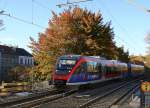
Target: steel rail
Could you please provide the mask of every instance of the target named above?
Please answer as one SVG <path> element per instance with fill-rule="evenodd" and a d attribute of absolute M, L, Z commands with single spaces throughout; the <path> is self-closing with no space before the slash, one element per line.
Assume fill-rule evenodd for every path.
<path fill-rule="evenodd" d="M 38 105 L 34 107 L 31 108 L 43 108 L 47 107 L 52 108 L 74 108 L 79 107 L 80 104 L 87 101 L 88 100 L 93 97 L 97 96 L 97 94 L 102 93 L 113 88 L 114 87 L 121 86 L 119 85 L 124 84 L 122 83 L 126 81 L 119 82 L 121 81 L 117 82 L 117 83 L 115 82 L 110 84 L 109 82 L 106 86 L 106 84 L 102 86 L 97 86 L 97 87 L 93 89 L 94 88 L 90 89 L 86 89 L 83 91 L 84 90 L 80 90 L 82 91 L 78 90 L 79 91 L 75 93 L 71 95 L 67 96 L 63 98 L 62 98 L 52 101 L 44 103 L 40 104 L 42 105 Z"/>
<path fill-rule="evenodd" d="M 50 101 L 56 100 L 60 98 L 62 98 L 71 94 L 77 91 L 78 90 L 70 90 L 70 91 L 63 93 L 49 96 L 47 96 L 37 99 L 33 99 L 35 100 L 25 102 L 18 104 L 10 106 L 8 107 L 11 108 L 22 108 L 20 107 L 24 108 L 27 108 L 32 107 L 36 105 L 37 105 Z"/>
<path fill-rule="evenodd" d="M 114 105 L 118 105 L 116 104 L 118 103 L 130 93 L 132 93 L 139 88 L 139 84 L 136 85 L 126 92 L 116 100 L 109 106 L 110 108 Z"/>
<path fill-rule="evenodd" d="M 128 81 L 119 82 L 121 81 L 118 82 L 113 84 L 110 84 L 104 87 L 105 86 L 102 86 L 98 88 L 91 90 L 86 91 L 82 91 L 80 92 L 79 90 L 77 94 L 73 94 L 67 97 L 66 97 L 53 101 L 42 104 L 36 107 L 33 108 L 46 108 L 44 107 L 49 108 L 47 107 L 54 108 L 79 108 L 79 105 L 85 102 L 86 102 L 92 98 L 100 94 L 99 93 L 103 94 L 102 93 L 107 91 L 115 87 L 117 87 L 123 84 L 125 84 L 123 83 Z"/>
<path fill-rule="evenodd" d="M 119 87 L 109 91 L 102 95 L 96 97 L 90 100 L 85 103 L 81 104 L 79 108 L 85 108 L 89 106 L 90 106 L 90 104 L 94 103 L 99 100 L 102 99 L 107 96 L 112 95 L 110 94 L 114 93 L 123 87 L 129 84 L 134 83 L 140 79 L 136 79 L 136 80 L 128 82 L 120 86 Z"/>
<path fill-rule="evenodd" d="M 20 103 L 32 100 L 36 98 L 41 98 L 48 95 L 52 95 L 60 93 L 64 92 L 62 91 L 64 90 L 59 90 L 53 89 L 55 90 L 46 91 L 39 93 L 35 94 L 37 93 L 33 94 L 31 94 L 28 96 L 19 98 L 15 100 L 9 101 L 4 101 L 1 103 L 0 104 L 0 108 L 7 107 L 5 106 L 10 106 Z"/>

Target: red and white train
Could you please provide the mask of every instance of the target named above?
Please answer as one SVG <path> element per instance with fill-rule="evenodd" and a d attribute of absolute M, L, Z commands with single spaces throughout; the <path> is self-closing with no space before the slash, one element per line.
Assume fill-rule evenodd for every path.
<path fill-rule="evenodd" d="M 142 65 L 137 65 L 129 63 L 126 63 L 120 62 L 116 60 L 109 60 L 101 59 L 100 57 L 90 56 L 72 55 L 65 55 L 58 58 L 56 65 L 56 69 L 53 74 L 52 76 L 52 80 L 54 85 L 78 85 L 94 83 L 120 78 L 134 77 L 138 76 L 143 75 L 144 71 L 144 66 Z"/>

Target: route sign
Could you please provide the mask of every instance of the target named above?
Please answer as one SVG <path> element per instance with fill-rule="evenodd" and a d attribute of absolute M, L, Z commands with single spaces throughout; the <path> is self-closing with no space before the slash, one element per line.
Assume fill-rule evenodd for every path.
<path fill-rule="evenodd" d="M 144 92 L 150 92 L 150 82 L 142 82 L 141 85 L 141 90 Z"/>
<path fill-rule="evenodd" d="M 141 82 L 141 108 L 150 108 L 150 82 L 144 81 L 145 82 Z"/>

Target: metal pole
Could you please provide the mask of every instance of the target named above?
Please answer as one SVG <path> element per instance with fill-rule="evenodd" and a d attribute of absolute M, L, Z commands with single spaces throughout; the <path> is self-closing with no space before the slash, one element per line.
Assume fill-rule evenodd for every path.
<path fill-rule="evenodd" d="M 142 79 L 140 82 L 140 108 L 144 108 L 143 104 L 144 102 L 144 93 L 141 88 L 141 83 L 142 85 L 143 81 Z"/>

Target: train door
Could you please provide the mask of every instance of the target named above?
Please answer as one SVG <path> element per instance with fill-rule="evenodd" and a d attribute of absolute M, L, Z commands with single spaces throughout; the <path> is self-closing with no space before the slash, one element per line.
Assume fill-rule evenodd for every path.
<path fill-rule="evenodd" d="M 106 71 L 105 65 L 101 65 L 101 76 L 103 81 L 105 79 L 105 75 Z"/>
<path fill-rule="evenodd" d="M 98 69 L 99 73 L 98 73 L 100 77 L 101 79 L 102 77 L 102 73 L 103 75 L 102 68 L 102 64 L 100 63 L 98 63 Z"/>
<path fill-rule="evenodd" d="M 112 69 L 113 75 L 113 77 L 117 77 L 121 75 L 121 69 L 120 64 L 116 63 L 113 62 L 113 68 L 112 66 L 113 71 Z"/>
<path fill-rule="evenodd" d="M 89 61 L 91 62 L 87 62 L 87 75 L 86 73 L 88 81 L 90 81 L 99 80 L 101 77 L 101 73 L 100 68 L 101 70 L 101 64 L 97 62 Z"/>
<path fill-rule="evenodd" d="M 81 78 L 83 82 L 87 81 L 87 62 L 85 62 L 81 64 L 81 69 L 79 75 Z"/>
<path fill-rule="evenodd" d="M 86 69 L 86 62 L 85 62 L 83 63 L 82 63 L 75 69 L 73 74 L 71 76 L 67 83 L 71 83 L 69 84 L 73 83 L 71 84 L 75 83 L 79 83 L 79 84 L 86 81 L 87 80 Z"/>
<path fill-rule="evenodd" d="M 111 76 L 111 68 L 107 65 L 105 65 L 104 68 L 105 73 L 104 74 L 105 78 L 110 78 Z"/>

